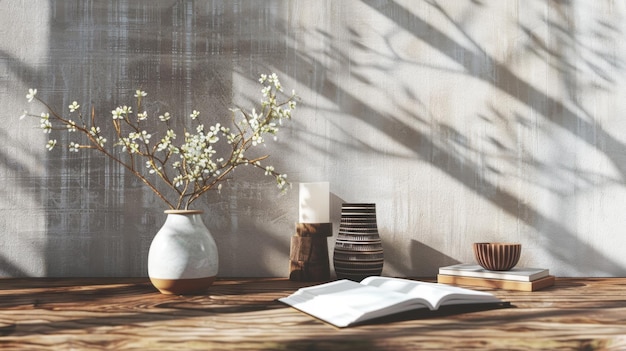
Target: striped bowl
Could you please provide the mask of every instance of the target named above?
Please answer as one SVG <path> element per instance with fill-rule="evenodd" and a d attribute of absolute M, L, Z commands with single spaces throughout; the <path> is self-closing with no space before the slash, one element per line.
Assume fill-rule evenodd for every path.
<path fill-rule="evenodd" d="M 473 246 L 474 255 L 476 260 L 479 265 L 488 270 L 497 271 L 506 271 L 511 269 L 519 262 L 521 251 L 521 244 L 517 243 L 474 243 Z"/>

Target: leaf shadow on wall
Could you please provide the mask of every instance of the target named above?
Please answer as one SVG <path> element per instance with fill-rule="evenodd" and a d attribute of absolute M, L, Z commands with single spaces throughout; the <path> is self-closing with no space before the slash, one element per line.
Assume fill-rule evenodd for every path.
<path fill-rule="evenodd" d="M 604 155 L 619 172 L 619 179 L 613 179 L 589 172 L 563 167 L 568 176 L 574 176 L 577 182 L 584 183 L 589 179 L 596 179 L 597 183 L 616 183 L 623 186 L 623 180 L 626 175 L 626 162 L 615 150 L 626 150 L 626 145 L 609 134 L 579 102 L 575 92 L 570 94 L 566 101 L 556 99 L 542 92 L 503 63 L 492 57 L 478 45 L 468 33 L 436 2 L 428 2 L 433 10 L 437 11 L 454 26 L 466 41 L 475 44 L 471 49 L 439 30 L 394 1 L 387 2 L 382 5 L 378 2 L 365 0 L 363 2 L 374 9 L 461 66 L 466 74 L 491 85 L 501 92 L 537 111 L 549 123 Z M 560 261 L 583 273 L 619 274 L 624 268 L 581 240 L 561 222 L 544 214 L 522 199 L 490 182 L 484 175 L 484 166 L 462 156 L 469 150 L 461 144 L 461 152 L 451 152 L 459 149 L 438 146 L 432 139 L 430 145 L 431 154 L 424 154 L 424 148 L 414 149 L 417 154 L 432 164 L 506 212 L 542 234 L 546 249 Z M 606 67 L 619 68 L 623 65 L 605 54 L 596 52 L 590 47 L 578 41 L 564 14 L 573 12 L 570 2 L 558 2 L 553 5 L 565 24 L 552 21 L 546 24 L 552 27 L 559 41 L 558 45 L 564 47 L 570 46 L 571 53 L 582 51 L 593 53 L 595 61 Z M 608 73 L 592 61 L 552 52 L 536 42 L 527 49 L 532 53 L 542 52 L 541 57 L 550 57 L 556 65 L 565 86 L 572 86 L 571 80 L 579 73 L 576 58 L 589 66 L 602 83 L 599 89 L 607 90 L 613 82 Z M 613 25 L 598 19 L 600 31 L 607 35 L 620 36 Z M 542 170 L 545 166 L 539 160 L 524 155 L 520 161 L 529 164 L 536 170 Z M 475 70 L 474 65 L 478 62 L 489 62 L 492 73 L 484 74 Z M 576 253 L 584 253 L 586 260 L 583 268 L 577 259 L 572 257 Z M 423 140 L 430 138 L 414 129 L 413 137 Z M 507 144 L 507 140 L 491 139 L 496 147 Z M 494 111 L 501 119 L 505 112 Z M 479 5 L 469 11 L 480 11 Z M 401 11 L 406 16 L 393 16 Z M 529 33 L 529 29 L 522 27 L 523 32 Z M 443 155 L 433 159 L 432 154 Z M 518 114 L 517 123 L 522 120 Z M 452 135 L 463 135 L 457 132 Z"/>
<path fill-rule="evenodd" d="M 327 63 L 306 52 L 294 49 L 297 71 L 294 76 L 305 83 L 312 72 L 316 76 L 307 80 L 316 82 L 314 89 L 327 99 L 334 102 L 338 111 L 326 112 L 358 116 L 361 120 L 412 151 L 415 157 L 408 160 L 429 162 L 433 166 L 504 212 L 540 234 L 542 245 L 554 259 L 569 267 L 571 271 L 596 274 L 619 274 L 624 268 L 597 249 L 584 242 L 558 218 L 547 215 L 524 199 L 493 182 L 486 174 L 491 172 L 501 177 L 515 177 L 515 174 L 506 174 L 491 164 L 476 161 L 477 157 L 467 157 L 471 153 L 477 153 L 480 160 L 490 157 L 466 142 L 469 138 L 452 126 L 431 121 L 430 117 L 405 109 L 399 101 L 394 101 L 399 111 L 413 118 L 413 123 L 374 110 L 356 94 L 343 88 L 330 74 Z M 575 178 L 574 183 L 604 182 L 622 185 L 626 170 L 626 161 L 610 150 L 625 150 L 626 146 L 603 129 L 582 108 L 575 110 L 568 104 L 544 93 L 513 71 L 505 64 L 497 61 L 477 45 L 472 49 L 468 48 L 394 1 L 381 2 L 364 0 L 363 3 L 379 12 L 397 25 L 462 67 L 463 73 L 492 86 L 521 104 L 537 111 L 551 127 L 563 131 L 606 156 L 619 171 L 619 178 L 605 177 L 590 171 L 585 172 L 565 164 L 558 171 Z M 348 48 L 335 45 L 332 33 L 319 32 L 330 43 L 325 58 L 343 68 L 350 65 L 352 77 L 371 86 L 376 83 L 366 75 L 358 73 L 359 64 L 350 60 L 348 50 L 366 50 L 356 39 Z M 333 139 L 334 149 L 352 148 L 364 154 L 378 153 L 407 160 L 407 155 L 390 153 L 386 150 L 378 150 L 370 144 Z M 519 150 L 506 150 L 513 158 L 509 162 L 520 162 L 533 169 L 542 171 L 547 165 L 529 155 L 518 157 Z M 504 117 L 507 113 L 492 107 L 490 116 L 482 115 L 476 117 L 485 121 L 504 118 L 511 123 L 527 123 L 523 116 Z M 558 62 L 564 80 L 570 79 L 576 69 L 562 58 Z M 473 44 L 472 38 L 437 5 L 433 3 L 434 10 L 439 11 Z M 472 66 L 478 62 L 489 63 L 492 72 L 488 74 L 475 73 Z M 506 148 L 507 140 L 491 136 L 488 141 L 497 148 Z M 347 137 L 357 138 L 339 122 L 329 121 Z M 386 68 L 373 59 L 370 69 L 377 69 L 384 74 Z M 397 62 L 407 59 L 397 56 L 380 58 Z M 584 254 L 585 264 L 581 267 L 576 254 Z M 418 69 L 432 68 L 419 63 L 410 62 Z M 607 89 L 612 82 L 608 78 L 601 89 Z M 540 183 L 538 184 L 559 195 L 558 191 Z M 544 50 L 536 44 L 529 52 Z M 415 100 L 423 105 L 418 96 L 414 94 Z M 358 31 L 352 30 L 353 35 L 358 35 Z M 549 170 L 547 176 L 555 176 Z M 405 90 L 410 94 L 411 86 Z M 441 261 L 447 261 L 445 254 Z M 436 256 L 441 253 L 430 252 Z M 569 6 L 565 3 L 557 6 Z"/>

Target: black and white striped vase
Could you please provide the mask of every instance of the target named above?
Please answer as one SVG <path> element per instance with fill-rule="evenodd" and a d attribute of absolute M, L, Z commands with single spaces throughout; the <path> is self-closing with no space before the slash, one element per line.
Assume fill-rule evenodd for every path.
<path fill-rule="evenodd" d="M 384 261 L 382 242 L 377 228 L 376 207 L 375 203 L 342 203 L 341 220 L 333 254 L 333 262 L 336 275 L 340 279 L 347 279 L 359 281 L 369 276 L 381 275 Z"/>

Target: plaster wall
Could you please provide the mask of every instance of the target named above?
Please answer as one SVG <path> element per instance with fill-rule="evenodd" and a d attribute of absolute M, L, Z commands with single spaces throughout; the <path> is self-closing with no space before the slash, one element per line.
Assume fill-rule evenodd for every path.
<path fill-rule="evenodd" d="M 164 221 L 164 205 L 122 168 L 88 151 L 73 156 L 65 149 L 45 150 L 46 137 L 32 121 L 18 120 L 24 109 L 32 109 L 24 97 L 30 87 L 60 109 L 76 100 L 106 113 L 118 105 L 130 102 L 136 88 L 148 91 L 149 108 L 187 116 L 193 108 L 219 120 L 229 116 L 228 107 L 258 100 L 256 79 L 260 73 L 277 72 L 287 90 L 295 89 L 302 98 L 294 118 L 267 147 L 273 164 L 293 182 L 330 181 L 331 219 L 337 232 L 341 202 L 375 202 L 386 255 L 384 275 L 434 276 L 439 266 L 472 260 L 471 243 L 479 241 L 513 241 L 524 245 L 520 265 L 546 267 L 559 276 L 625 276 L 626 164 L 626 67 L 626 4 L 622 1 L 345 1 L 14 1 L 0 1 L 0 263 L 0 276 L 146 276 L 147 251 L 152 237 Z M 287 276 L 289 242 L 297 217 L 297 186 L 281 197 L 271 179 L 243 168 L 221 192 L 208 195 L 199 206 L 206 211 L 205 221 L 219 245 L 221 276 Z"/>

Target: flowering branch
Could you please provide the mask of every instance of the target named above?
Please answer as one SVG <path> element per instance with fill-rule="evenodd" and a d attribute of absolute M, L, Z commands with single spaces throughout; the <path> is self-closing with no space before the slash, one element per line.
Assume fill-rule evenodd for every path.
<path fill-rule="evenodd" d="M 265 143 L 265 134 L 276 135 L 284 119 L 291 119 L 292 112 L 296 107 L 296 96 L 294 92 L 282 102 L 278 102 L 277 97 L 283 90 L 276 74 L 261 75 L 259 82 L 263 85 L 260 112 L 237 109 L 232 110 L 233 131 L 219 123 L 207 127 L 199 120 L 200 112 L 193 110 L 189 117 L 195 125 L 195 131 L 182 130 L 177 133 L 171 125 L 172 117 L 168 111 L 156 118 L 150 118 L 148 112 L 142 109 L 142 100 L 148 94 L 138 89 L 134 96 L 136 100 L 136 111 L 141 111 L 135 115 L 131 106 L 119 106 L 111 111 L 111 123 L 113 128 L 115 143 L 109 144 L 92 106 L 88 122 L 83 116 L 79 105 L 75 100 L 69 107 L 69 116 L 58 113 L 47 103 L 36 96 L 37 90 L 31 88 L 26 96 L 29 102 L 36 100 L 43 104 L 47 111 L 37 116 L 26 111 L 21 117 L 40 117 L 40 128 L 49 135 L 54 130 L 65 130 L 70 133 L 82 134 L 83 142 L 69 142 L 69 152 L 78 152 L 82 149 L 92 149 L 100 152 L 129 171 L 145 184 L 172 209 L 188 209 L 191 204 L 209 190 L 220 190 L 223 181 L 228 180 L 232 172 L 240 165 L 251 165 L 264 171 L 266 175 L 275 177 L 279 189 L 284 190 L 288 189 L 287 175 L 276 172 L 271 165 L 261 165 L 270 155 L 248 158 L 247 150 Z M 151 143 L 152 135 L 145 127 L 157 127 L 160 123 L 167 130 L 159 142 Z M 172 190 L 175 198 L 168 198 L 159 188 L 152 177 Z M 50 138 L 45 147 L 52 152 L 58 140 Z M 217 151 L 225 148 L 226 152 L 220 157 Z M 144 161 L 145 167 L 136 167 L 139 161 Z M 217 147 L 224 143 L 230 147 Z M 76 122 L 70 117 L 75 115 Z"/>

